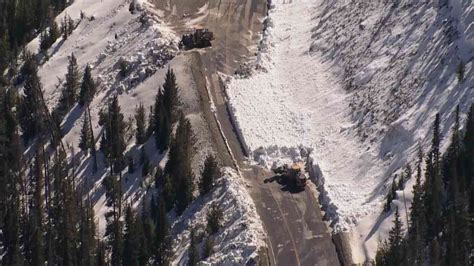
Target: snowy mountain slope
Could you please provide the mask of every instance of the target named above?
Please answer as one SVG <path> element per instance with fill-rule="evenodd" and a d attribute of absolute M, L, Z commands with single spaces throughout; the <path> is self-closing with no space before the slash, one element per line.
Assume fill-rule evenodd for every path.
<path fill-rule="evenodd" d="M 187 55 L 177 52 L 177 38 L 167 25 L 162 24 L 156 17 L 160 12 L 148 3 L 139 1 L 141 6 L 134 15 L 129 12 L 129 0 L 77 0 L 55 19 L 60 22 L 66 13 L 75 20 L 77 26 L 67 41 L 60 37 L 48 51 L 48 56 L 38 68 L 46 101 L 51 110 L 55 107 L 59 99 L 68 63 L 68 58 L 73 52 L 77 59 L 81 75 L 87 63 L 91 66 L 94 79 L 98 82 L 98 90 L 90 106 L 91 110 L 92 123 L 97 149 L 103 129 L 98 124 L 98 112 L 106 107 L 112 96 L 117 95 L 126 121 L 133 117 L 136 108 L 141 102 L 149 113 L 150 106 L 154 104 L 158 88 L 164 83 L 164 77 L 168 67 L 174 68 L 180 90 L 181 108 L 191 123 L 196 140 L 194 144 L 195 154 L 192 164 L 195 176 L 199 178 L 205 156 L 215 152 L 211 145 L 209 128 L 202 114 L 199 97 L 190 68 L 191 61 Z M 187 224 L 203 223 L 209 203 L 216 201 L 224 210 L 225 227 L 216 237 L 216 253 L 208 261 L 213 264 L 223 261 L 236 264 L 255 257 L 260 248 L 265 245 L 262 226 L 249 195 L 240 177 L 226 169 L 212 197 L 199 198 L 183 217 L 172 217 L 171 222 L 177 224 L 172 228 L 176 238 L 175 252 L 180 258 L 174 263 L 181 264 L 187 249 Z M 81 186 L 88 190 L 93 202 L 100 236 L 104 235 L 106 224 L 104 214 L 109 210 L 105 205 L 105 191 L 102 185 L 102 180 L 108 173 L 102 153 L 98 152 L 98 173 L 92 175 L 92 157 L 83 155 L 78 146 L 85 109 L 75 105 L 62 121 L 63 141 L 68 147 L 69 157 L 74 163 L 75 174 Z M 155 171 L 144 177 L 141 176 L 141 165 L 131 174 L 124 170 L 122 183 L 124 204 L 130 204 L 136 208 L 155 191 L 153 183 Z M 142 147 L 147 151 L 153 169 L 158 166 L 164 167 L 168 155 L 157 152 L 153 136 L 143 145 L 136 145 L 133 133 L 128 133 L 126 155 L 138 160 Z M 124 78 L 119 74 L 121 61 L 126 61 L 130 69 Z M 35 54 L 38 50 L 39 40 L 38 37 L 26 47 Z M 80 19 L 80 12 L 85 13 L 85 19 Z"/>
<path fill-rule="evenodd" d="M 367 258 L 373 258 L 378 240 L 386 234 L 391 224 L 392 216 L 379 213 L 393 175 L 408 162 L 414 166 L 414 158 L 419 142 L 426 148 L 429 144 L 431 125 L 437 112 L 441 115 L 445 148 L 453 120 L 453 111 L 458 103 L 463 114 L 474 100 L 474 84 L 472 60 L 474 56 L 473 22 L 474 8 L 472 1 L 451 1 L 449 5 L 419 1 L 399 1 L 395 3 L 348 1 L 301 0 L 274 2 L 261 52 L 257 58 L 258 70 L 249 78 L 234 77 L 229 79 L 227 90 L 235 117 L 254 159 L 267 165 L 282 158 L 299 157 L 298 147 L 313 148 L 314 177 L 321 190 L 321 202 L 336 229 L 345 230 L 352 229 L 354 260 L 361 263 Z M 395 203 L 400 207 L 402 215 L 406 214 L 403 199 L 410 205 L 412 180 Z M 457 71 L 462 62 L 465 69 L 463 82 L 459 81 Z"/>
<path fill-rule="evenodd" d="M 197 235 L 205 234 L 206 226 L 206 216 L 210 205 L 216 203 L 221 207 L 224 213 L 223 224 L 223 230 L 212 236 L 216 246 L 213 254 L 201 263 L 213 265 L 244 265 L 256 258 L 260 249 L 265 246 L 265 242 L 266 236 L 261 222 L 256 210 L 256 207 L 246 189 L 244 180 L 232 169 L 228 168 L 224 168 L 222 172 L 222 177 L 218 180 L 216 188 L 211 194 L 197 200 L 177 219 L 173 225 L 173 232 L 176 236 L 176 258 L 173 263 L 177 265 L 185 265 L 187 261 L 187 248 L 190 242 L 189 235 L 191 226 L 196 230 Z M 198 247 L 202 248 L 205 245 L 203 240 Z"/>

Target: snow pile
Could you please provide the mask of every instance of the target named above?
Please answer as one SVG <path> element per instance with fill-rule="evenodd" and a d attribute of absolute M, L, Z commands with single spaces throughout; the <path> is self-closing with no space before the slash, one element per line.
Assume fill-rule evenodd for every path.
<path fill-rule="evenodd" d="M 190 241 L 189 236 L 191 227 L 195 228 L 197 236 L 205 234 L 207 223 L 207 213 L 210 205 L 216 203 L 224 213 L 222 227 L 217 234 L 213 235 L 214 241 L 213 254 L 203 262 L 204 264 L 219 265 L 243 265 L 250 261 L 255 260 L 261 248 L 265 246 L 266 235 L 264 231 L 262 223 L 257 213 L 256 208 L 246 188 L 244 180 L 231 168 L 224 168 L 222 172 L 222 176 L 217 182 L 216 188 L 208 195 L 203 198 L 198 198 L 174 223 L 172 227 L 172 231 L 175 238 L 174 246 L 176 257 L 173 264 L 185 265 L 188 258 L 187 254 Z M 199 245 L 199 250 L 202 250 L 205 241 L 201 241 Z"/>
<path fill-rule="evenodd" d="M 426 149 L 430 142 L 430 132 L 435 113 L 440 112 L 444 140 L 448 140 L 449 132 L 454 119 L 453 112 L 457 104 L 464 114 L 474 98 L 473 60 L 474 56 L 474 6 L 471 0 L 441 1 L 409 1 L 383 2 L 377 1 L 277 0 L 269 14 L 270 20 L 257 64 L 264 66 L 264 71 L 257 70 L 250 78 L 234 77 L 228 79 L 227 88 L 232 114 L 255 161 L 268 167 L 276 160 L 292 160 L 302 157 L 299 153 L 301 148 L 311 149 L 312 177 L 319 186 L 321 203 L 336 230 L 352 230 L 357 241 L 363 242 L 366 250 L 358 252 L 356 262 L 373 257 L 379 238 L 384 236 L 391 225 L 391 214 L 380 215 L 383 202 L 393 175 L 409 162 L 413 165 L 418 143 Z M 408 207 L 410 206 L 412 179 L 404 190 Z M 405 216 L 405 204 L 396 200 L 401 212 Z M 463 81 L 458 80 L 460 66 L 464 66 Z"/>

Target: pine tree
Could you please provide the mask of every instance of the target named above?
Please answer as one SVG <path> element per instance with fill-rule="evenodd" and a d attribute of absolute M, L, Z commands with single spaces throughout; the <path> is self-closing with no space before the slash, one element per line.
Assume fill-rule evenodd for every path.
<path fill-rule="evenodd" d="M 207 213 L 207 229 L 210 235 L 214 234 L 218 232 L 222 225 L 223 213 L 220 207 L 214 202 L 210 207 Z"/>
<path fill-rule="evenodd" d="M 390 211 L 391 207 L 391 204 L 394 199 L 396 199 L 396 191 L 397 187 L 396 176 L 394 176 L 391 184 L 389 193 L 387 194 L 386 201 L 384 208 L 385 213 L 386 212 Z"/>
<path fill-rule="evenodd" d="M 89 118 L 87 114 L 84 114 L 84 117 L 81 132 L 80 138 L 79 147 L 84 153 L 87 157 L 89 151 L 92 147 L 92 135 L 90 129 L 89 122 Z"/>
<path fill-rule="evenodd" d="M 59 28 L 56 22 L 55 22 L 53 18 L 49 27 L 49 30 L 48 35 L 50 43 L 49 47 L 50 46 L 56 42 L 56 40 L 61 36 Z"/>
<path fill-rule="evenodd" d="M 43 216 L 44 208 L 43 204 L 44 200 L 42 191 L 44 186 L 43 161 L 39 146 L 43 144 L 37 144 L 34 169 L 34 196 L 31 203 L 29 215 L 27 223 L 28 223 L 29 229 L 25 238 L 26 239 L 25 243 L 26 255 L 30 265 L 44 265 L 45 263 L 44 257 L 43 234 L 44 230 L 43 221 Z"/>
<path fill-rule="evenodd" d="M 91 69 L 90 65 L 87 65 L 85 69 L 81 85 L 79 99 L 79 103 L 82 107 L 83 106 L 91 102 L 96 92 L 96 85 L 92 77 Z"/>
<path fill-rule="evenodd" d="M 429 239 L 437 235 L 440 231 L 442 211 L 442 184 L 440 154 L 440 143 L 441 139 L 440 132 L 440 121 L 439 114 L 437 114 L 434 122 L 433 131 L 432 146 L 430 152 L 427 157 L 426 162 L 425 180 L 426 191 L 425 195 L 426 217 L 428 228 L 428 237 Z"/>
<path fill-rule="evenodd" d="M 474 183 L 474 103 L 470 107 L 467 118 L 465 124 L 465 129 L 464 136 L 462 141 L 464 149 L 463 152 L 463 165 L 464 171 L 466 178 L 466 188 L 473 187 Z M 470 193 L 472 197 L 474 193 Z"/>
<path fill-rule="evenodd" d="M 403 250 L 403 237 L 402 224 L 399 212 L 398 207 L 396 207 L 395 212 L 395 217 L 393 222 L 393 226 L 389 233 L 389 248 L 390 246 L 389 253 L 389 265 L 402 265 L 404 253 Z"/>
<path fill-rule="evenodd" d="M 175 192 L 171 178 L 169 174 L 165 174 L 164 177 L 164 184 L 162 192 L 166 207 L 166 210 L 169 211 L 174 207 L 174 204 L 176 200 L 176 192 Z"/>
<path fill-rule="evenodd" d="M 145 117 L 146 116 L 145 111 L 144 105 L 140 103 L 140 104 L 136 109 L 135 117 L 136 125 L 136 144 L 139 145 L 144 144 L 146 141 L 147 137 Z"/>
<path fill-rule="evenodd" d="M 408 232 L 409 236 L 408 241 L 409 250 L 408 248 L 410 262 L 415 265 L 422 265 L 422 253 L 424 248 L 425 230 L 425 211 L 423 199 L 424 195 L 423 185 L 421 181 L 422 172 L 421 163 L 422 165 L 423 155 L 420 147 L 418 155 L 419 159 L 418 160 L 416 172 L 416 182 L 412 189 L 413 195 L 413 199 L 412 204 L 410 208 L 410 224 Z"/>
<path fill-rule="evenodd" d="M 206 239 L 204 246 L 203 255 L 203 259 L 207 259 L 209 257 L 213 254 L 214 241 L 212 236 L 208 236 Z"/>
<path fill-rule="evenodd" d="M 211 191 L 214 186 L 215 181 L 217 178 L 218 173 L 219 175 L 218 168 L 218 167 L 216 159 L 211 155 L 209 155 L 206 159 L 204 163 L 204 168 L 202 172 L 201 183 L 200 181 L 199 187 L 201 195 L 207 194 L 207 193 Z"/>
<path fill-rule="evenodd" d="M 173 185 L 174 191 L 180 191 L 182 192 L 176 195 L 176 201 L 177 213 L 180 214 L 186 209 L 193 199 L 193 175 L 191 165 L 192 157 L 194 153 L 194 137 L 190 122 L 181 114 L 176 133 L 170 148 L 169 159 L 165 168 L 165 172 L 170 175 Z"/>
<path fill-rule="evenodd" d="M 68 112 L 76 102 L 78 100 L 79 86 L 79 73 L 77 61 L 73 53 L 70 55 L 69 60 L 68 70 L 65 77 L 65 83 L 63 87 L 61 96 L 60 105 L 61 113 L 64 114 Z"/>
<path fill-rule="evenodd" d="M 122 199 L 121 184 L 116 176 L 109 176 L 104 179 L 103 184 L 106 190 L 106 205 L 113 208 L 105 215 L 107 223 L 105 235 L 107 236 L 108 240 L 108 244 L 111 249 L 111 265 L 121 265 L 122 261 L 123 249 L 122 223 L 120 219 L 121 215 L 121 197 Z"/>
<path fill-rule="evenodd" d="M 102 140 L 101 147 L 111 168 L 111 173 L 117 173 L 121 176 L 121 172 L 125 166 L 124 153 L 126 148 L 125 135 L 126 125 L 124 120 L 124 116 L 121 112 L 117 96 L 114 96 L 108 107 L 107 113 L 102 116 L 99 122 L 99 124 L 104 126 L 104 131 Z"/>
<path fill-rule="evenodd" d="M 105 243 L 99 240 L 97 243 L 97 249 L 96 254 L 97 252 L 96 260 L 96 264 L 94 265 L 100 266 L 104 266 L 108 265 L 106 261 L 106 247 Z"/>
<path fill-rule="evenodd" d="M 75 25 L 74 21 L 69 15 L 65 14 L 65 15 L 62 22 L 62 27 L 61 27 L 63 35 L 63 39 L 66 40 L 72 33 L 75 27 Z"/>
<path fill-rule="evenodd" d="M 80 265 L 89 266 L 95 265 L 96 258 L 95 258 L 97 250 L 96 243 L 97 243 L 96 236 L 96 228 L 94 216 L 94 212 L 93 207 L 89 199 L 84 202 L 83 206 L 81 209 L 81 215 L 79 233 L 79 251 Z"/>
<path fill-rule="evenodd" d="M 154 134 L 155 126 L 155 119 L 154 121 L 155 114 L 153 106 L 150 106 L 150 109 L 148 117 L 148 121 L 147 132 L 146 131 L 147 138 L 148 138 Z"/>
<path fill-rule="evenodd" d="M 171 256 L 172 255 L 171 250 L 171 239 L 169 233 L 169 225 L 167 217 L 165 203 L 163 197 L 161 197 L 158 204 L 158 217 L 156 227 L 155 250 L 156 250 L 155 259 L 155 264 L 160 265 L 169 265 Z"/>
<path fill-rule="evenodd" d="M 148 175 L 149 173 L 150 163 L 147 152 L 146 151 L 144 147 L 142 147 L 141 152 L 141 161 L 143 166 L 142 169 L 142 177 L 144 177 Z"/>
<path fill-rule="evenodd" d="M 38 134 L 44 131 L 45 127 L 44 122 L 44 111 L 41 104 L 41 96 L 40 96 L 42 88 L 38 74 L 37 64 L 34 58 L 30 58 L 25 64 L 23 72 L 25 73 L 26 78 L 23 92 L 24 94 L 21 101 L 20 117 L 20 121 L 23 132 L 23 137 L 26 144 L 27 142 Z"/>
<path fill-rule="evenodd" d="M 153 246 L 152 243 L 155 238 L 154 233 L 155 235 L 155 230 L 153 221 L 146 201 L 144 201 L 142 207 L 141 218 L 137 220 L 136 225 L 138 238 L 140 243 L 139 254 L 139 265 L 144 266 L 148 265 L 149 260 L 151 255 Z"/>
<path fill-rule="evenodd" d="M 176 81 L 176 77 L 173 70 L 169 68 L 166 74 L 165 78 L 165 82 L 163 85 L 163 105 L 166 112 L 166 117 L 168 117 L 170 121 L 170 125 L 178 121 L 179 116 L 178 109 L 180 102 L 178 94 L 178 86 Z"/>
<path fill-rule="evenodd" d="M 429 265 L 436 266 L 441 265 L 441 253 L 442 253 L 440 245 L 437 239 L 436 238 L 432 240 L 431 241 L 429 247 L 430 252 L 429 259 Z"/>
<path fill-rule="evenodd" d="M 123 265 L 139 265 L 139 256 L 140 242 L 138 238 L 137 231 L 137 226 L 138 224 L 136 220 L 136 215 L 133 211 L 129 205 L 126 210 L 125 219 L 125 226 L 124 241 L 123 256 L 122 261 Z"/>
<path fill-rule="evenodd" d="M 190 243 L 188 251 L 188 261 L 187 265 L 190 266 L 196 266 L 200 259 L 199 256 L 199 252 L 197 246 L 198 245 L 195 233 L 195 229 L 193 228 L 191 228 L 190 233 Z"/>
<path fill-rule="evenodd" d="M 161 151 L 163 151 L 167 148 L 169 140 L 168 129 L 164 129 L 167 125 L 164 108 L 164 106 L 162 103 L 162 92 L 160 87 L 157 94 L 155 98 L 154 108 L 152 107 L 151 111 L 153 112 L 153 116 L 150 120 L 150 128 L 152 128 L 155 135 L 155 140 L 157 148 Z M 151 123 L 153 123 L 153 127 L 151 127 Z"/>
<path fill-rule="evenodd" d="M 163 90 L 159 89 L 156 97 L 154 109 L 155 114 L 154 116 L 155 128 L 154 128 L 157 146 L 160 151 L 163 151 L 168 148 L 173 123 L 177 121 L 179 117 L 178 108 L 180 103 L 178 93 L 178 86 L 176 82 L 176 78 L 172 69 L 168 69 L 163 86 Z"/>
<path fill-rule="evenodd" d="M 129 174 L 133 174 L 135 171 L 135 161 L 133 157 L 132 156 L 128 156 L 127 158 L 128 162 L 128 172 Z"/>

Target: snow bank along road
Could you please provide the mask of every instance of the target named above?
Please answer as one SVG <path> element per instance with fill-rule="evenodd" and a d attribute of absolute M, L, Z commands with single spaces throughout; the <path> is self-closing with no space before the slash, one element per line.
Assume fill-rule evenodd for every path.
<path fill-rule="evenodd" d="M 178 32 L 197 24 L 208 28 L 215 33 L 216 39 L 211 47 L 198 52 L 193 51 L 197 59 L 193 72 L 195 80 L 203 99 L 207 98 L 206 92 L 209 88 L 219 122 L 230 147 L 231 152 L 236 160 L 242 174 L 249 185 L 249 190 L 257 206 L 258 211 L 264 223 L 269 239 L 269 248 L 268 253 L 270 264 L 285 265 L 338 265 L 339 263 L 328 226 L 323 222 L 321 210 L 315 197 L 315 188 L 310 186 L 303 191 L 298 193 L 291 191 L 276 182 L 271 182 L 272 173 L 258 166 L 252 166 L 246 163 L 246 158 L 230 120 L 223 88 L 219 81 L 217 71 L 230 74 L 243 62 L 255 53 L 262 26 L 263 17 L 266 12 L 266 1 L 262 0 L 232 1 L 174 1 L 171 6 L 168 1 L 160 0 L 155 0 L 156 7 L 163 11 L 163 17 L 172 24 Z M 207 118 L 211 128 L 216 128 L 216 121 L 210 114 Z M 228 154 L 220 154 L 224 162 L 233 166 Z M 224 145 L 222 139 L 214 139 L 215 145 Z"/>

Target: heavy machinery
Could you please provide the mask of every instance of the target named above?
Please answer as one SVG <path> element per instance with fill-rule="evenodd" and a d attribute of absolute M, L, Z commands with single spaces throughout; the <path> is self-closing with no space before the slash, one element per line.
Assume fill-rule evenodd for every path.
<path fill-rule="evenodd" d="M 305 187 L 308 179 L 308 177 L 305 171 L 304 164 L 303 162 L 295 162 L 297 163 L 288 164 L 280 165 L 282 166 L 273 165 L 272 170 L 275 174 L 280 175 L 287 184 L 301 189 Z"/>
<path fill-rule="evenodd" d="M 187 50 L 195 48 L 201 48 L 208 47 L 212 45 L 211 41 L 215 38 L 212 32 L 205 28 L 197 27 L 195 27 L 192 33 L 182 35 L 182 39 L 179 44 L 180 49 L 184 49 Z"/>

